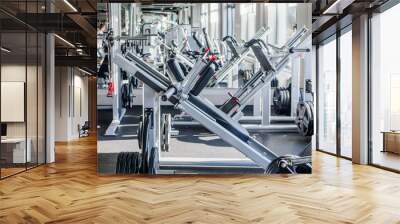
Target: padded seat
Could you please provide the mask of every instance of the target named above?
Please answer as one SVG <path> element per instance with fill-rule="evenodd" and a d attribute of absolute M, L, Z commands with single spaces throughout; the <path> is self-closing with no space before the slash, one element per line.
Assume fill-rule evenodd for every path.
<path fill-rule="evenodd" d="M 195 85 L 191 91 L 192 94 L 196 96 L 200 94 L 200 93 L 207 85 L 215 73 L 216 68 L 216 64 L 213 62 L 209 62 L 201 71 L 198 76 L 202 77 L 197 81 Z"/>
<path fill-rule="evenodd" d="M 185 76 L 184 72 L 182 71 L 181 67 L 175 58 L 170 58 L 167 62 L 167 68 L 169 72 L 168 74 L 172 75 L 174 77 L 169 77 L 173 79 L 174 79 L 178 82 L 180 82 L 184 80 Z"/>

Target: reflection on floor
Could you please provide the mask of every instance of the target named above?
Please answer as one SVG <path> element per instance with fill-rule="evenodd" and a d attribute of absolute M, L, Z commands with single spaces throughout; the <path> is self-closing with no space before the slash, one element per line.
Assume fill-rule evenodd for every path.
<path fill-rule="evenodd" d="M 398 154 L 393 153 L 389 152 L 374 151 L 373 158 L 373 164 L 375 164 L 381 166 L 400 171 L 400 155 Z"/>
<path fill-rule="evenodd" d="M 25 167 L 21 168 L 23 167 L 13 167 L 11 168 L 1 168 L 1 178 L 2 178 L 18 173 L 25 170 Z"/>
<path fill-rule="evenodd" d="M 111 109 L 103 109 L 97 111 L 98 122 L 97 126 L 98 140 L 104 141 L 111 140 L 123 140 L 136 139 L 136 135 L 138 126 L 140 119 L 139 119 L 142 114 L 142 106 L 135 106 L 131 109 L 127 109 L 118 126 L 115 136 L 105 136 L 106 129 L 110 124 L 113 119 L 113 114 Z M 170 106 L 163 106 L 161 109 L 163 113 L 169 113 L 173 116 L 176 114 L 182 113 L 174 109 Z M 252 113 L 251 110 L 253 109 L 250 107 L 245 107 L 244 114 L 249 117 Z"/>
<path fill-rule="evenodd" d="M 37 167 L 38 165 L 36 162 L 28 162 L 27 164 L 21 163 L 16 164 L 14 163 L 4 163 L 4 161 L 0 161 L 0 167 L 1 165 L 0 172 L 0 176 L 1 178 L 5 178 L 12 175 Z M 42 164 L 38 164 L 40 165 Z"/>

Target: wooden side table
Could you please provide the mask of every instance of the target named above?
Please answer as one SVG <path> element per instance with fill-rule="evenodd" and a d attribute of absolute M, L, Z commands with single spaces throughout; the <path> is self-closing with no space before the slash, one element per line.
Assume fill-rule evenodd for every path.
<path fill-rule="evenodd" d="M 382 152 L 389 152 L 393 153 L 400 154 L 400 131 L 384 131 L 383 134 L 383 148 Z"/>

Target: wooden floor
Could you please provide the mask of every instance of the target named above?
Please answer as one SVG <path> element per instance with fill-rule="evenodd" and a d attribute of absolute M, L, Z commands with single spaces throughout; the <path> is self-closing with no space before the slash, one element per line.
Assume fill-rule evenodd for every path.
<path fill-rule="evenodd" d="M 383 152 L 376 150 L 373 155 L 373 160 L 374 164 L 375 164 L 386 167 L 396 170 L 400 170 L 400 154 L 397 154 L 389 152 Z"/>
<path fill-rule="evenodd" d="M 175 223 L 375 223 L 400 223 L 400 175 L 372 167 L 352 165 L 349 161 L 340 159 L 318 152 L 314 153 L 314 171 L 313 175 L 281 176 L 232 176 L 154 177 L 98 176 L 96 172 L 96 142 L 94 138 L 88 138 L 84 140 L 67 144 L 57 144 L 57 163 L 40 167 L 0 181 L 0 223 Z"/>
<path fill-rule="evenodd" d="M 16 167 L 18 168 L 12 167 L 9 167 L 5 168 L 0 168 L 1 169 L 1 173 L 2 177 L 1 175 L 2 179 L 4 177 L 10 176 L 17 173 L 25 171 L 26 169 L 25 167 L 21 168 L 23 167 Z"/>

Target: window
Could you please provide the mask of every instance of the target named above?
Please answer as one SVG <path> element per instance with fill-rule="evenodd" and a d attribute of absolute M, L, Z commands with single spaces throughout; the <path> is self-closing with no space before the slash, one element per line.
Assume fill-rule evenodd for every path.
<path fill-rule="evenodd" d="M 208 4 L 201 4 L 201 27 L 204 27 L 208 28 Z"/>
<path fill-rule="evenodd" d="M 248 40 L 253 37 L 256 31 L 256 25 L 255 27 L 256 21 L 256 8 L 257 4 L 252 3 L 254 4 L 240 4 L 240 10 L 241 26 L 241 31 L 240 36 L 242 40 Z"/>
<path fill-rule="evenodd" d="M 400 4 L 399 4 L 379 14 L 374 15 L 371 20 L 372 30 L 372 47 L 371 51 L 372 69 L 371 75 L 370 120 L 371 122 L 370 129 L 372 145 L 371 152 L 371 159 L 373 164 L 397 170 L 400 170 L 400 102 L 399 98 L 400 94 L 400 65 L 398 57 L 400 50 L 400 45 L 397 43 L 400 38 L 400 33 L 393 27 L 397 27 L 400 20 Z"/>
<path fill-rule="evenodd" d="M 340 148 L 341 156 L 352 158 L 352 34 L 351 29 L 340 36 L 340 144 L 341 142 Z"/>
<path fill-rule="evenodd" d="M 336 135 L 337 131 L 336 126 L 336 79 L 336 38 L 322 45 L 318 49 L 318 61 L 319 65 L 318 78 L 318 97 L 317 95 L 319 111 L 318 115 L 319 119 L 318 126 L 318 149 L 324 151 L 332 153 L 336 153 Z"/>
<path fill-rule="evenodd" d="M 210 14 L 209 12 L 210 18 L 210 25 L 209 30 L 208 32 L 211 39 L 216 39 L 220 38 L 219 30 L 220 30 L 218 26 L 219 26 L 219 3 L 214 3 L 210 4 Z"/>

